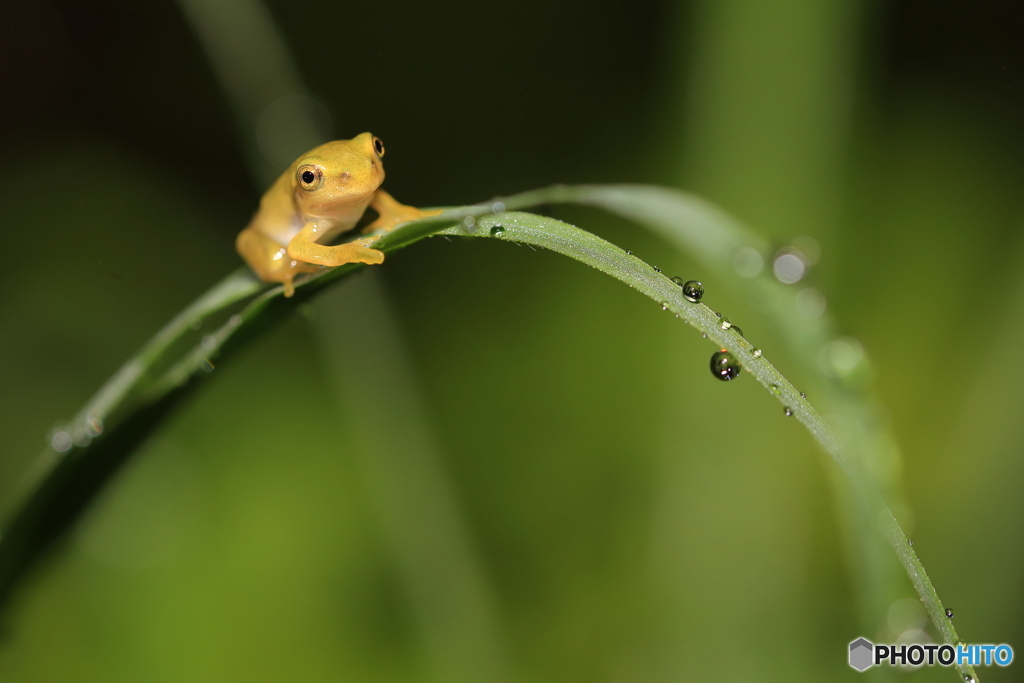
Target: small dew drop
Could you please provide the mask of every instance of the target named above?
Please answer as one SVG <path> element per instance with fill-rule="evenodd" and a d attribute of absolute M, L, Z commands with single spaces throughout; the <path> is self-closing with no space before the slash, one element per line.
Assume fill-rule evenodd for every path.
<path fill-rule="evenodd" d="M 684 283 L 681 277 L 677 276 L 673 276 L 675 277 L 670 278 L 670 281 L 679 286 L 682 287 L 684 286 Z"/>
<path fill-rule="evenodd" d="M 945 608 L 944 612 L 945 612 L 946 617 L 952 619 L 954 615 L 954 614 L 953 610 L 949 608 Z"/>
<path fill-rule="evenodd" d="M 806 392 L 801 391 L 800 394 L 801 398 L 807 399 L 807 395 Z"/>
<path fill-rule="evenodd" d="M 693 280 L 691 280 L 682 285 L 684 298 L 691 302 L 696 303 L 703 297 L 704 292 L 704 288 L 701 282 Z"/>
<path fill-rule="evenodd" d="M 773 271 L 777 279 L 784 284 L 793 284 L 800 281 L 805 276 L 807 269 L 807 265 L 799 253 L 784 249 L 779 252 L 773 263 Z"/>
<path fill-rule="evenodd" d="M 505 210 L 505 205 L 501 202 L 494 202 L 491 207 L 494 214 L 502 214 Z"/>
<path fill-rule="evenodd" d="M 742 337 L 744 336 L 743 332 L 741 328 L 735 325 L 731 325 L 731 330 L 738 334 L 738 335 Z"/>
<path fill-rule="evenodd" d="M 973 677 L 968 674 L 964 674 L 963 676 L 965 683 L 974 683 L 974 681 Z"/>
<path fill-rule="evenodd" d="M 762 354 L 761 350 L 757 348 L 756 348 L 752 350 L 752 356 L 755 358 L 760 358 Z"/>
<path fill-rule="evenodd" d="M 711 358 L 710 367 L 712 374 L 717 378 L 723 381 L 729 381 L 736 378 L 740 374 L 742 367 L 735 357 L 726 350 L 722 349 L 714 353 Z"/>
<path fill-rule="evenodd" d="M 842 378 L 854 371 L 863 359 L 863 348 L 855 338 L 847 337 L 832 341 L 822 347 L 819 353 L 819 364 L 826 375 L 835 378 Z"/>
<path fill-rule="evenodd" d="M 705 338 L 706 339 L 708 335 L 706 333 L 702 333 L 702 338 Z"/>
<path fill-rule="evenodd" d="M 819 290 L 812 288 L 807 288 L 800 291 L 795 298 L 795 306 L 798 313 L 803 317 L 809 319 L 815 319 L 820 317 L 826 310 L 826 301 L 825 297 Z"/>
<path fill-rule="evenodd" d="M 628 255 L 633 255 L 633 252 L 628 250 L 625 253 Z"/>
<path fill-rule="evenodd" d="M 69 451 L 73 445 L 73 440 L 71 435 L 66 431 L 61 430 L 54 434 L 51 440 L 51 446 L 57 451 L 63 453 Z"/>
<path fill-rule="evenodd" d="M 751 247 L 743 247 L 734 254 L 733 266 L 736 272 L 741 276 L 747 278 L 752 278 L 759 274 L 763 268 L 764 263 L 763 258 L 759 252 Z"/>
<path fill-rule="evenodd" d="M 809 236 L 803 236 L 795 238 L 792 244 L 795 249 L 802 253 L 809 263 L 813 265 L 818 262 L 821 255 L 821 247 L 817 240 Z"/>
<path fill-rule="evenodd" d="M 908 538 L 908 545 L 912 547 L 913 545 L 913 540 Z"/>
<path fill-rule="evenodd" d="M 668 310 L 669 306 L 668 302 L 661 302 L 661 308 L 664 312 L 664 310 Z"/>
<path fill-rule="evenodd" d="M 719 323 L 722 330 L 726 330 L 731 329 L 732 325 L 731 321 L 727 318 L 722 317 Z"/>
<path fill-rule="evenodd" d="M 499 225 L 495 225 L 497 226 L 492 227 L 490 231 L 491 236 L 496 236 L 494 237 L 501 235 L 505 230 L 504 226 Z"/>
<path fill-rule="evenodd" d="M 771 392 L 772 393 L 776 396 L 781 396 L 781 391 L 780 387 L 774 384 L 772 384 L 769 388 Z"/>
<path fill-rule="evenodd" d="M 102 420 L 94 416 L 91 416 L 86 419 L 86 428 L 91 437 L 95 437 L 101 434 L 103 431 L 104 426 Z"/>
<path fill-rule="evenodd" d="M 72 432 L 72 439 L 75 445 L 85 449 L 92 441 L 92 437 L 85 428 L 79 427 Z"/>
<path fill-rule="evenodd" d="M 793 416 L 794 412 L 790 407 L 785 407 L 784 410 L 784 415 L 787 417 Z"/>

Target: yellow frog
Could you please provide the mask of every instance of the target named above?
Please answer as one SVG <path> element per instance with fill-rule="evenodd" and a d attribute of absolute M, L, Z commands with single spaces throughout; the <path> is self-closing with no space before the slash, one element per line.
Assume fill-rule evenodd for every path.
<path fill-rule="evenodd" d="M 368 247 L 378 239 L 378 235 L 335 246 L 322 244 L 354 228 L 369 206 L 380 216 L 364 228 L 363 233 L 389 231 L 401 224 L 424 216 L 438 214 L 440 210 L 427 212 L 401 204 L 379 187 L 385 178 L 382 162 L 385 147 L 380 139 L 367 132 L 352 139 L 328 142 L 315 148 L 295 161 L 275 182 L 262 197 L 258 211 L 236 240 L 237 250 L 262 280 L 283 283 L 286 297 L 294 295 L 293 278 L 301 273 L 314 272 L 325 266 L 337 266 L 349 263 L 380 264 L 384 259 L 383 252 Z"/>

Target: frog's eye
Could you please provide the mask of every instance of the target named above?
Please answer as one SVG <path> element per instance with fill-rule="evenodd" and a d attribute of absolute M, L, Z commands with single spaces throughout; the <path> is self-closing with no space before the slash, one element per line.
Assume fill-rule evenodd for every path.
<path fill-rule="evenodd" d="M 373 147 L 376 154 L 381 159 L 384 155 L 385 151 L 383 143 L 380 139 L 375 137 L 373 140 Z"/>
<path fill-rule="evenodd" d="M 305 190 L 310 191 L 318 189 L 322 182 L 323 176 L 322 172 L 318 167 L 311 165 L 305 165 L 298 168 L 296 174 L 298 184 Z"/>

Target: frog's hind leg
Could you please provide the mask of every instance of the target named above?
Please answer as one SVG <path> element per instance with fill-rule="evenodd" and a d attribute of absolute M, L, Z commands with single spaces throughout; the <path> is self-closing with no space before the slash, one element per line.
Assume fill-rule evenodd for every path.
<path fill-rule="evenodd" d="M 241 232 L 236 241 L 236 248 L 250 266 L 261 279 L 268 282 L 277 282 L 283 284 L 285 297 L 291 297 L 294 293 L 293 278 L 300 274 L 314 272 L 320 269 L 318 265 L 292 259 L 287 253 L 286 248 L 257 230 L 250 228 Z"/>

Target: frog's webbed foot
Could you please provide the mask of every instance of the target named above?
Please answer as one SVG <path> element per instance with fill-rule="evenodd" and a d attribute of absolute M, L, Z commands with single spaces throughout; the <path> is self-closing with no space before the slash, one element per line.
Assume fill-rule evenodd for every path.
<path fill-rule="evenodd" d="M 284 286 L 284 297 L 290 297 L 294 295 L 295 289 L 293 281 L 296 276 L 306 273 L 315 273 L 321 269 L 316 265 L 296 260 L 292 260 L 285 257 L 281 259 L 281 265 L 279 269 L 275 271 L 271 280 L 279 282 Z"/>
<path fill-rule="evenodd" d="M 428 216 L 437 215 L 443 212 L 439 209 L 427 211 L 399 203 L 390 194 L 383 190 L 377 190 L 370 205 L 378 214 L 378 218 L 361 230 L 364 234 L 376 232 L 389 232 L 399 225 Z"/>

